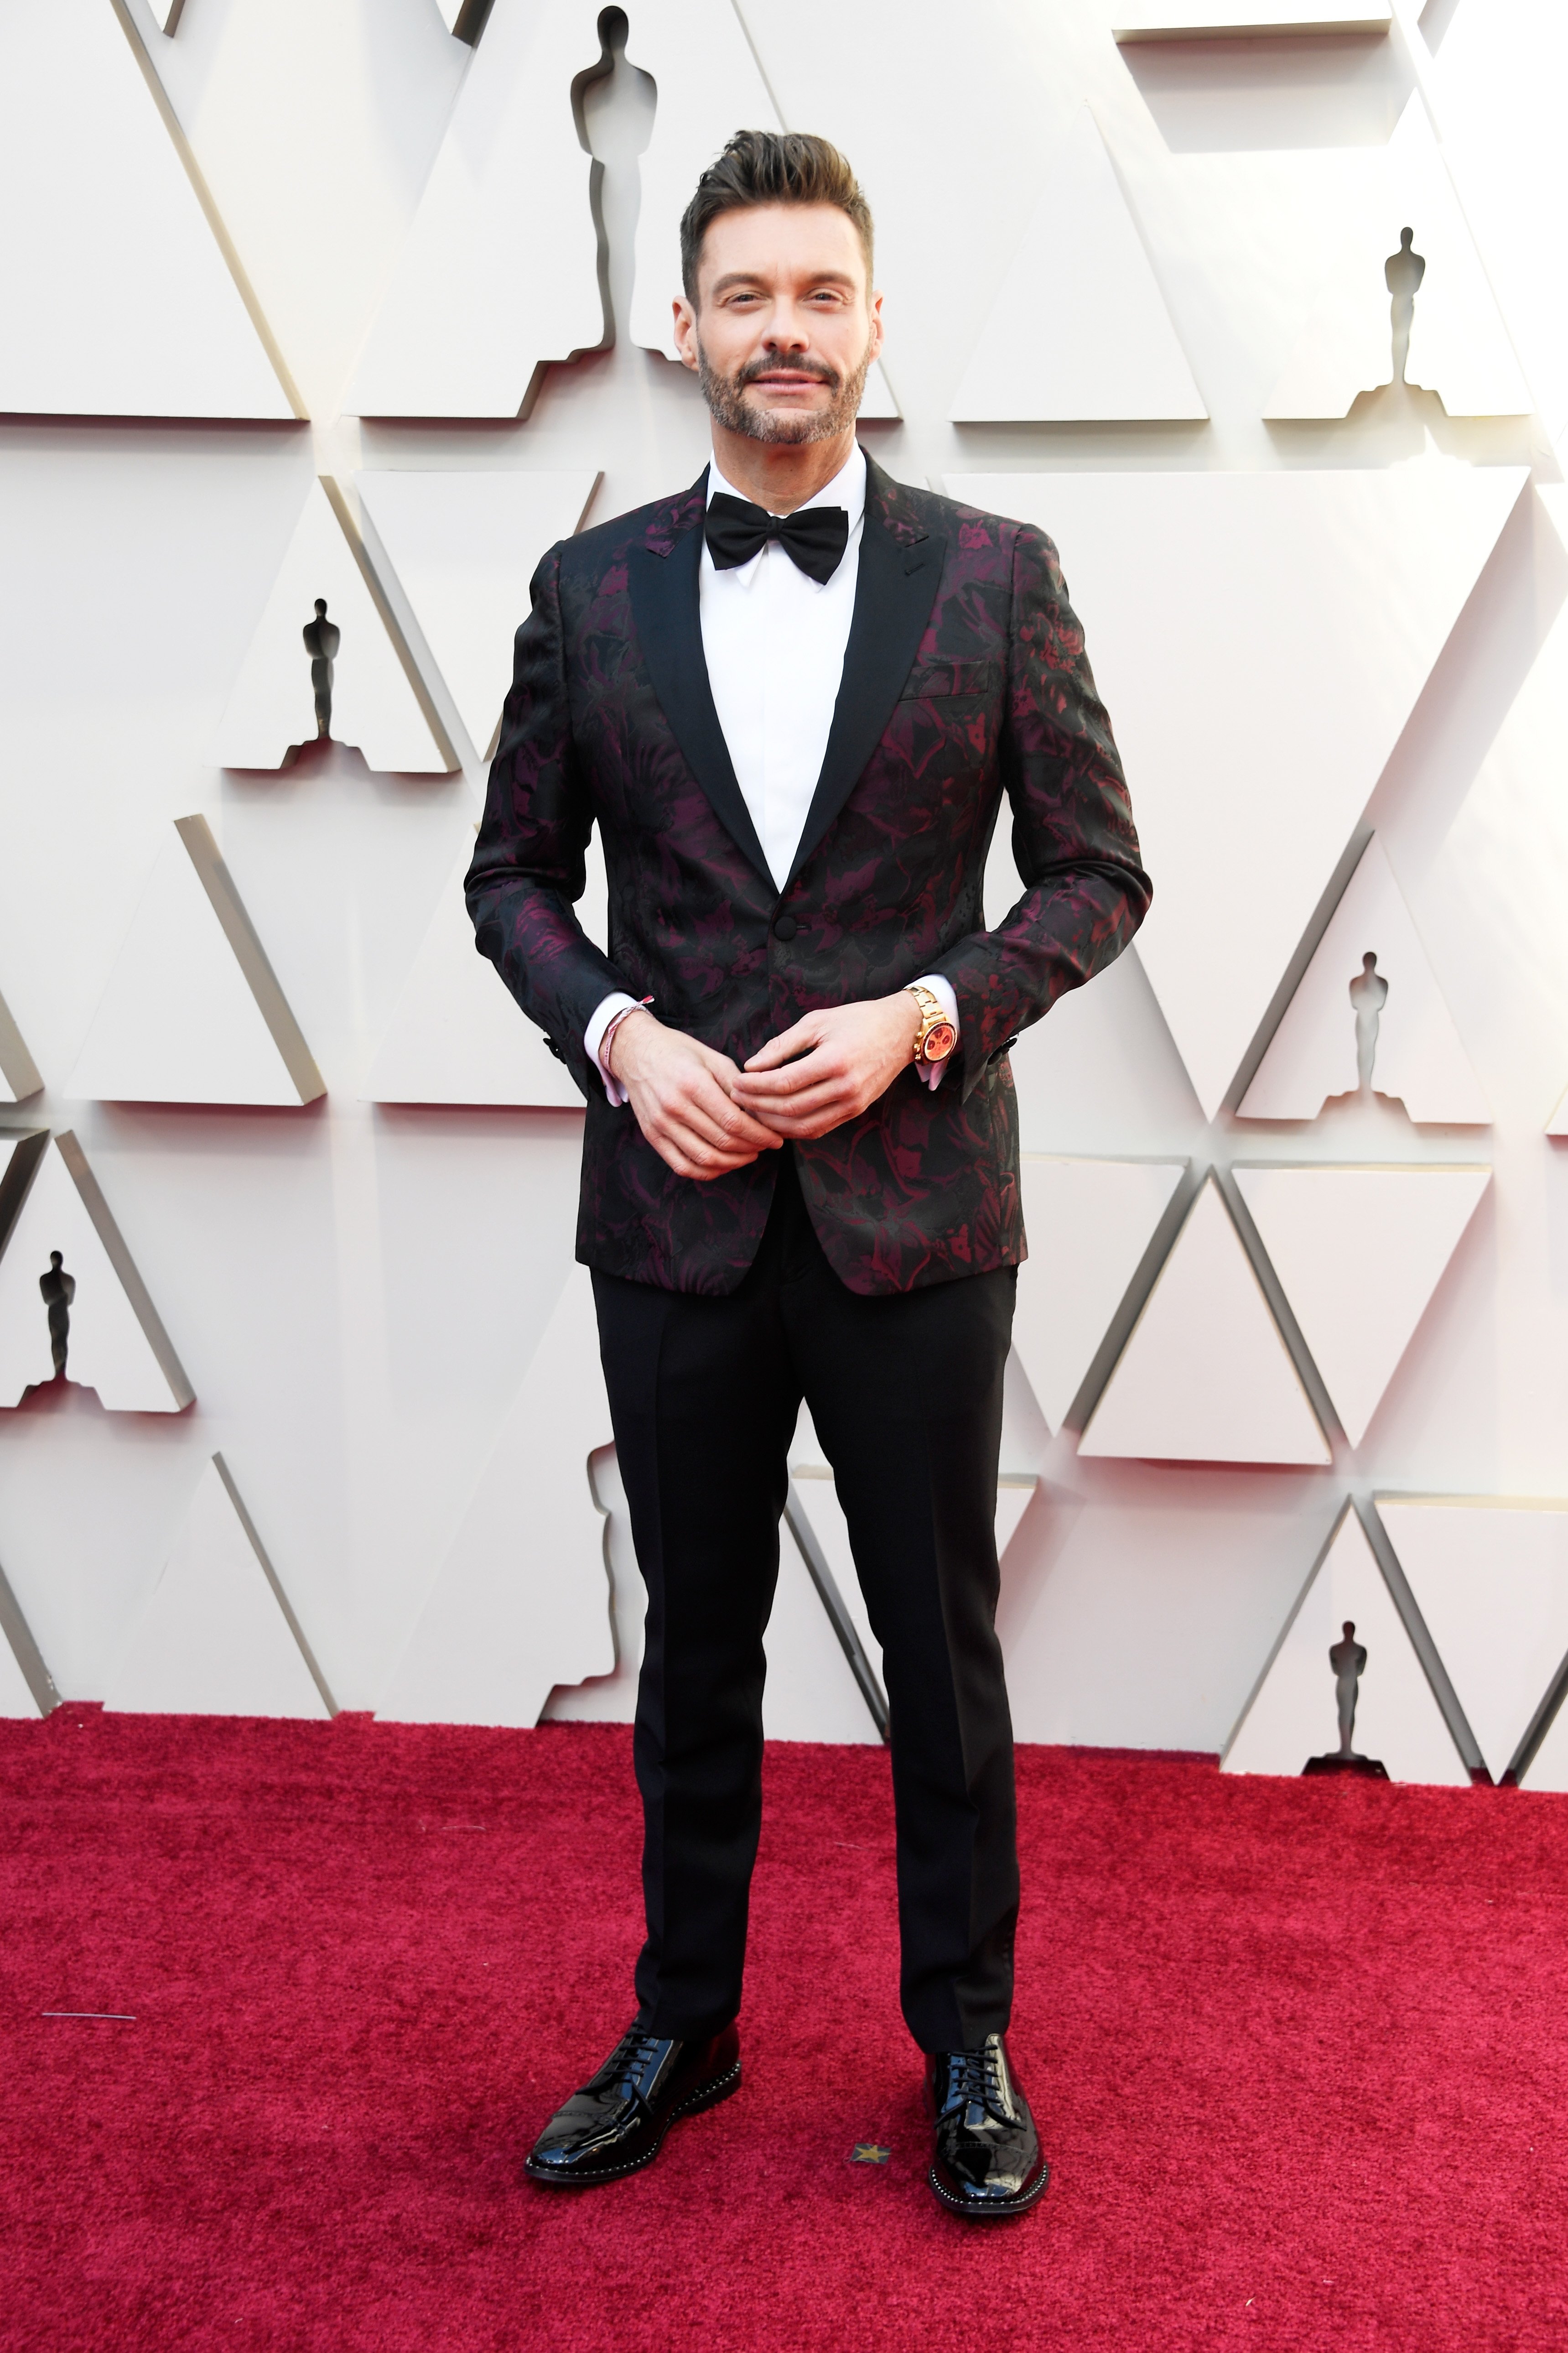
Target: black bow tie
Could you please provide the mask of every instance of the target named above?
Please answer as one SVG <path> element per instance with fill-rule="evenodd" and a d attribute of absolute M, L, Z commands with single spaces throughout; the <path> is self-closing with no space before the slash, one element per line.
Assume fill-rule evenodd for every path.
<path fill-rule="evenodd" d="M 734 568 L 750 562 L 771 540 L 782 545 L 800 570 L 822 586 L 830 579 L 842 559 L 847 543 L 850 520 L 842 507 L 807 507 L 784 517 L 773 516 L 758 504 L 723 493 L 716 493 L 708 504 L 704 537 L 717 570 Z"/>

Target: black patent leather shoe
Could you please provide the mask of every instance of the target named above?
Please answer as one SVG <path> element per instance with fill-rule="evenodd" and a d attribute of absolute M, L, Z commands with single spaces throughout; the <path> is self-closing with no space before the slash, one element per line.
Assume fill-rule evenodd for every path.
<path fill-rule="evenodd" d="M 740 2085 L 739 2032 L 732 2023 L 713 2039 L 688 2042 L 660 2038 L 635 2027 L 629 2030 L 595 2075 L 552 2119 L 526 2160 L 524 2172 L 534 2182 L 564 2187 L 595 2186 L 618 2179 L 653 2163 L 673 2122 L 721 2102 Z"/>
<path fill-rule="evenodd" d="M 931 2188 L 947 2211 L 978 2219 L 1004 2219 L 1026 2212 L 1045 2192 L 1050 2179 L 1028 2104 L 1012 2073 L 1002 2035 L 993 2032 L 978 2049 L 936 2054 L 927 2059 L 926 2089 L 936 2126 L 933 2158 L 928 2178 Z"/>

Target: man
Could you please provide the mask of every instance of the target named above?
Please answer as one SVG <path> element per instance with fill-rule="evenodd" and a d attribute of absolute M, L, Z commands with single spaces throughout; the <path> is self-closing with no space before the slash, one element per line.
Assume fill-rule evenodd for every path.
<path fill-rule="evenodd" d="M 998 1582 L 994 1525 L 1004 1369 L 1023 1239 L 1010 1047 L 1019 1029 L 1121 952 L 1149 903 L 1120 765 L 1049 542 L 1035 532 L 894 483 L 857 448 L 854 417 L 882 335 L 868 206 L 844 158 L 818 138 L 742 132 L 702 179 L 684 219 L 677 342 L 711 410 L 714 462 L 692 489 L 555 547 L 536 574 L 467 894 L 479 945 L 568 1064 L 588 1100 L 577 1254 L 592 1267 L 613 1425 L 649 1607 L 633 1753 L 644 1808 L 646 1922 L 632 2028 L 537 2141 L 525 2169 L 541 2183 L 595 2185 L 652 2162 L 671 2123 L 734 2090 L 748 1893 L 761 1817 L 763 1640 L 776 1577 L 788 1449 L 803 1395 L 834 1468 L 890 1698 L 904 2018 L 924 2053 L 935 2128 L 931 2186 L 952 2211 L 993 2218 L 1027 2210 L 1048 2172 L 1006 2052 L 1018 1895 L 1010 1718 L 994 1620 Z M 984 928 L 983 871 L 1004 791 L 1026 893 L 994 932 Z M 609 871 L 610 954 L 590 945 L 572 914 L 595 822 Z"/>

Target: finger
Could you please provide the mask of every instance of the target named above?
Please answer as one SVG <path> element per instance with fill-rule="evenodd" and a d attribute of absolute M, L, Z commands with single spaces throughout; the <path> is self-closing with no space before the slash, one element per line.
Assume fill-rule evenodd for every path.
<path fill-rule="evenodd" d="M 751 1064 L 736 1077 L 734 1100 L 744 1108 L 754 1103 L 774 1103 L 796 1098 L 803 1092 L 829 1082 L 845 1083 L 848 1076 L 838 1055 L 821 1047 L 784 1066 L 763 1071 L 753 1071 Z"/>
<path fill-rule="evenodd" d="M 776 1147 L 777 1133 L 748 1116 L 715 1086 L 705 1092 L 684 1092 L 658 1104 L 655 1121 L 665 1132 L 684 1136 L 704 1155 L 733 1159 L 741 1166 L 752 1160 L 759 1150 Z"/>
<path fill-rule="evenodd" d="M 773 1069 L 817 1046 L 820 1040 L 814 1018 L 807 1017 L 768 1042 L 744 1063 L 744 1071 L 751 1071 Z"/>
<path fill-rule="evenodd" d="M 704 1125 L 712 1125 L 718 1142 L 763 1149 L 772 1140 L 772 1133 L 716 1082 L 704 1074 L 683 1091 L 677 1100 L 681 1116 L 699 1116 Z"/>
<path fill-rule="evenodd" d="M 672 1143 L 656 1143 L 655 1149 L 677 1175 L 693 1181 L 707 1182 L 750 1164 L 750 1159 L 737 1159 L 722 1163 L 716 1155 L 704 1162 L 696 1161 Z"/>

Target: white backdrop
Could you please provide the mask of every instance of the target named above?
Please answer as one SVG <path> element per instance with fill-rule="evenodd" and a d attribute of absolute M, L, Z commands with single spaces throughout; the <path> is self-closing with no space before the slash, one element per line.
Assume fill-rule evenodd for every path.
<path fill-rule="evenodd" d="M 1030 1232 L 1005 1447 L 1003 1627 L 1021 1737 L 1210 1751 L 1300 1704 L 1291 1632 L 1333 1612 L 1296 1603 L 1337 1529 L 1330 1581 L 1377 1577 L 1382 1645 L 1410 1640 L 1457 1757 L 1482 1761 L 1461 1697 L 1485 1653 L 1486 1764 L 1499 1773 L 1536 1720 L 1561 1664 L 1568 1561 L 1557 1514 L 1476 1508 L 1568 1497 L 1568 1164 L 1546 1131 L 1568 1079 L 1568 571 L 1557 448 L 1568 425 L 1568 316 L 1560 299 L 1568 26 L 1547 0 L 1395 0 L 1385 31 L 1312 34 L 1296 4 L 1277 37 L 1116 40 L 1114 0 L 629 1 L 626 58 L 595 84 L 596 10 L 575 0 L 497 0 L 477 47 L 453 37 L 437 0 L 186 0 L 171 37 L 148 0 L 9 0 L 1 16 L 0 991 L 4 1129 L 76 1137 L 0 1170 L 0 1359 L 22 1367 L 0 1406 L 1 1707 L 79 1699 L 497 1722 L 629 1714 L 639 1617 L 628 1535 L 571 1250 L 580 1121 L 550 1059 L 462 940 L 451 906 L 529 567 L 553 534 L 689 481 L 707 447 L 695 383 L 658 352 L 680 199 L 740 113 L 827 133 L 851 156 L 875 206 L 889 340 L 867 444 L 892 472 L 1041 522 L 1058 537 L 1144 820 L 1157 902 L 1145 943 L 1017 1050 Z M 767 1708 L 774 1736 L 875 1736 L 801 1556 L 786 1537 Z M 100 1286 L 127 1358 L 175 1366 L 150 1410 L 47 1379 L 49 1218 L 73 1239 L 84 1382 Z M 1405 387 L 1392 385 L 1384 264 L 1406 219 L 1426 259 Z M 302 627 L 319 593 L 342 623 L 331 745 L 316 746 Z M 840 1587 L 851 1577 L 830 1482 L 804 1429 L 797 1493 Z M 1387 982 L 1370 1089 L 1356 1090 L 1354 978 L 1372 950 Z M 221 855 L 190 872 L 170 821 L 198 815 Z M 1410 1719 L 1405 1770 L 1431 1774 L 1431 1724 Z M 1247 1176 L 1247 1163 L 1322 1170 L 1315 1183 Z M 1397 1773 L 1403 1721 L 1390 1701 L 1378 1734 Z"/>

